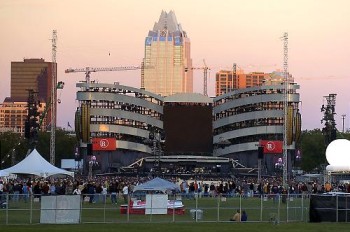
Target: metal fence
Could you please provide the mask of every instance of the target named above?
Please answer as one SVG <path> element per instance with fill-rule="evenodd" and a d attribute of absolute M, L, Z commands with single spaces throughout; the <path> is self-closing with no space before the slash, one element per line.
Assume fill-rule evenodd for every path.
<path fill-rule="evenodd" d="M 80 197 L 80 214 L 79 223 L 118 223 L 155 222 L 218 222 L 237 223 L 229 221 L 237 210 L 246 212 L 248 216 L 248 222 L 270 222 L 276 224 L 282 222 L 305 222 L 309 221 L 309 210 L 310 204 L 309 195 L 284 195 L 280 194 L 274 195 L 230 196 L 220 195 L 212 197 L 195 194 L 190 194 L 168 195 L 167 197 L 173 206 L 166 209 L 165 213 L 159 214 L 156 213 L 158 206 L 153 206 L 150 210 L 148 205 L 144 205 L 146 195 L 129 195 L 125 198 L 121 195 L 117 195 L 115 203 L 115 196 L 109 195 L 94 194 Z M 39 224 L 42 211 L 41 196 L 25 195 L 3 194 L 1 197 L 0 220 L 0 224 Z M 59 210 L 63 212 L 69 208 L 65 209 L 60 206 Z M 175 207 L 175 201 L 179 203 L 178 207 Z"/>

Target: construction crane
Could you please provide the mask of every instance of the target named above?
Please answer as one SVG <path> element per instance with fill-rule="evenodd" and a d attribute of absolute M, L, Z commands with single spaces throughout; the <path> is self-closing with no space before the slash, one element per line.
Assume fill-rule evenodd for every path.
<path fill-rule="evenodd" d="M 91 72 L 110 71 L 119 71 L 136 70 L 145 68 L 144 66 L 120 66 L 118 67 L 107 67 L 95 68 L 91 67 L 81 68 L 69 68 L 65 70 L 65 73 L 71 73 L 80 72 L 84 72 L 86 76 L 85 77 L 86 83 L 90 83 L 90 76 Z M 151 68 L 152 67 L 148 67 L 146 68 Z"/>
<path fill-rule="evenodd" d="M 207 65 L 205 61 L 205 59 L 203 59 L 203 62 L 204 66 L 202 67 L 193 67 L 190 69 L 195 70 L 203 70 L 203 82 L 204 80 L 203 87 L 203 95 L 208 96 L 207 86 L 208 74 L 208 70 L 210 70 L 210 69 Z"/>

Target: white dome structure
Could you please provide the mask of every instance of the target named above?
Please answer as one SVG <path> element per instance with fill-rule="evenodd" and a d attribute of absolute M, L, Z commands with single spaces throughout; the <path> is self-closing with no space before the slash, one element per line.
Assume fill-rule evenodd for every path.
<path fill-rule="evenodd" d="M 349 172 L 350 170 L 350 141 L 346 139 L 338 139 L 333 141 L 328 145 L 328 146 L 326 150 L 326 158 L 329 164 L 326 168 L 327 171 L 332 172 Z"/>

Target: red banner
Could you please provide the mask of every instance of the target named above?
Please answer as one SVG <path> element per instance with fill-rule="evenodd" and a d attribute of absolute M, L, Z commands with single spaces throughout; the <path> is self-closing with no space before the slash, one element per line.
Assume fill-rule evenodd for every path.
<path fill-rule="evenodd" d="M 111 151 L 116 150 L 116 139 L 114 138 L 92 138 L 92 147 L 93 151 Z"/>
<path fill-rule="evenodd" d="M 262 146 L 264 149 L 264 154 L 281 154 L 283 151 L 283 143 L 282 141 L 272 140 L 260 140 L 259 142 L 259 146 Z"/>

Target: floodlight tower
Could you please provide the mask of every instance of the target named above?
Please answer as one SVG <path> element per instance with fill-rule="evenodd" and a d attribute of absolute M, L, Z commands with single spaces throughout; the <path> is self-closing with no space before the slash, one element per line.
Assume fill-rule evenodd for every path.
<path fill-rule="evenodd" d="M 56 120 L 56 116 L 57 112 L 56 108 L 57 100 L 57 91 L 56 87 L 57 83 L 56 62 L 56 50 L 57 46 L 56 45 L 57 35 L 57 31 L 53 29 L 52 40 L 52 76 L 51 97 L 51 126 L 50 147 L 50 163 L 55 166 L 55 140 Z"/>
<path fill-rule="evenodd" d="M 284 87 L 284 118 L 283 145 L 283 186 L 287 188 L 288 182 L 288 153 L 287 144 L 288 146 L 287 140 L 288 124 L 287 126 L 288 104 L 288 92 L 289 84 L 288 63 L 288 34 L 286 31 L 283 36 L 284 46 L 284 58 L 283 67 Z"/>

